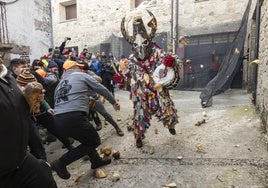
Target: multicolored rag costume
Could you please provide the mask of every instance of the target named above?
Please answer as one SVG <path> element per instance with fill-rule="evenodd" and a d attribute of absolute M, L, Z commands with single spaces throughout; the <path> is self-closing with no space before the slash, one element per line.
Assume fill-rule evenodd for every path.
<path fill-rule="evenodd" d="M 178 118 L 177 111 L 171 98 L 168 89 L 176 86 L 179 80 L 179 68 L 174 57 L 170 55 L 162 56 L 164 52 L 152 42 L 157 26 L 156 20 L 153 14 L 149 10 L 148 12 L 152 18 L 148 25 L 148 26 L 152 28 L 150 34 L 148 34 L 145 28 L 141 17 L 137 17 L 133 22 L 133 32 L 134 36 L 129 36 L 124 26 L 125 18 L 123 18 L 121 25 L 121 31 L 125 39 L 132 45 L 133 53 L 133 57 L 128 61 L 123 61 L 119 66 L 119 72 L 121 73 L 115 75 L 114 80 L 124 86 L 130 86 L 130 98 L 133 103 L 134 112 L 133 117 L 133 125 L 136 141 L 136 147 L 142 147 L 142 139 L 145 138 L 144 132 L 150 125 L 150 121 L 153 114 L 157 117 L 159 121 L 162 121 L 163 125 L 168 128 L 171 134 L 176 134 L 175 128 L 175 124 L 178 123 Z M 166 80 L 163 83 L 162 80 Z"/>

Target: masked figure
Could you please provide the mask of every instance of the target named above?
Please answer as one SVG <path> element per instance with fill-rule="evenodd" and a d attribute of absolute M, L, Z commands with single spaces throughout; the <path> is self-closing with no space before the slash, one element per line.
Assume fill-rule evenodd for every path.
<path fill-rule="evenodd" d="M 124 65 L 120 66 L 120 72 L 124 79 L 116 79 L 128 84 L 124 84 L 130 87 L 130 98 L 133 103 L 134 112 L 133 117 L 133 129 L 135 134 L 136 144 L 138 148 L 143 146 L 142 141 L 145 137 L 145 131 L 150 125 L 150 121 L 153 114 L 157 117 L 159 121 L 162 121 L 163 125 L 168 128 L 170 133 L 174 136 L 176 134 L 175 125 L 178 121 L 177 111 L 174 106 L 174 104 L 169 94 L 168 88 L 172 88 L 171 85 L 175 86 L 178 81 L 178 70 L 176 64 L 175 58 L 170 55 L 162 56 L 163 52 L 152 40 L 157 29 L 157 21 L 153 14 L 147 10 L 151 17 L 151 19 L 148 24 L 151 29 L 150 33 L 147 32 L 141 17 L 134 18 L 133 25 L 133 36 L 130 36 L 125 27 L 125 18 L 122 19 L 121 26 L 121 31 L 125 39 L 132 47 L 133 56 L 132 56 L 130 61 L 125 61 Z M 163 79 L 167 79 L 166 83 L 161 82 Z M 162 68 L 156 68 L 160 66 Z"/>

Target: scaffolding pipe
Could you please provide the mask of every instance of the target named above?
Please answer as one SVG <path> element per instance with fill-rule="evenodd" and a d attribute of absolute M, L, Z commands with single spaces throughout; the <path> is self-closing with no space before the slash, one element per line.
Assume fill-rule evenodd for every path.
<path fill-rule="evenodd" d="M 173 16 L 174 12 L 173 14 L 174 5 L 173 7 L 174 1 L 175 0 L 171 0 L 171 30 L 170 34 L 171 32 L 170 36 L 171 34 L 170 39 L 170 43 L 173 44 L 173 37 L 174 39 L 173 32 Z"/>
<path fill-rule="evenodd" d="M 179 29 L 179 0 L 176 0 L 176 11 L 175 18 L 176 22 L 175 31 L 175 38 L 174 43 L 175 43 L 174 47 L 175 47 L 173 52 L 176 53 L 177 53 L 178 43 Z"/>

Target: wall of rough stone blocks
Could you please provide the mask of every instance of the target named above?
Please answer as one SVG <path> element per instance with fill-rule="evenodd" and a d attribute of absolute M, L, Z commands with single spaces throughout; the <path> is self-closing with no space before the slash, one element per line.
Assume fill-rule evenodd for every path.
<path fill-rule="evenodd" d="M 243 60 L 243 85 L 242 87 L 246 89 L 250 94 L 254 89 L 254 82 L 253 84 L 254 76 L 254 67 L 250 65 L 250 62 L 254 60 L 255 47 L 256 41 L 255 43 L 256 33 L 256 19 L 254 18 L 254 14 L 256 6 L 256 1 L 258 0 L 252 0 L 252 1 L 249 14 L 247 28 L 247 35 L 245 38 L 244 51 L 244 55 L 248 54 L 248 58 Z"/>
<path fill-rule="evenodd" d="M 257 95 L 257 106 L 260 112 L 263 123 L 266 126 L 266 130 L 268 130 L 268 0 L 264 0 L 261 9 L 260 21 L 261 19 L 260 28 L 259 49 L 259 59 L 260 61 L 258 67 L 258 74 Z"/>
<path fill-rule="evenodd" d="M 17 1 L 11 4 L 7 3 L 6 8 L 7 24 L 9 35 L 9 41 L 13 44 L 13 48 L 9 54 L 9 58 L 15 58 L 19 57 L 24 52 L 30 56 L 30 60 L 42 57 L 40 56 L 48 52 L 48 48 L 52 46 L 52 29 L 50 10 L 50 0 L 46 0 L 42 1 L 38 0 L 25 0 L 21 1 Z"/>
<path fill-rule="evenodd" d="M 67 44 L 70 46 L 78 46 L 80 51 L 85 47 L 97 50 L 99 44 L 112 41 L 120 41 L 120 39 L 116 40 L 115 38 L 122 38 L 120 28 L 120 24 L 123 17 L 126 16 L 126 25 L 131 30 L 131 25 L 130 18 L 138 14 L 144 18 L 144 23 L 148 22 L 150 18 L 144 9 L 150 10 L 156 17 L 158 22 L 158 28 L 157 33 L 163 34 L 167 33 L 167 42 L 170 42 L 171 18 L 171 0 L 155 0 L 145 1 L 135 9 L 132 0 L 119 0 L 115 1 L 107 0 L 77 0 L 77 19 L 70 21 L 66 21 L 60 20 L 60 11 L 59 4 L 70 0 L 52 0 L 53 14 L 54 37 L 55 45 L 59 45 L 66 36 L 69 36 L 73 39 Z M 244 0 L 211 0 L 197 3 L 193 0 L 179 0 L 179 35 L 195 35 L 213 33 L 235 31 L 239 28 L 241 19 L 243 15 L 247 2 Z M 119 43 L 114 43 L 113 47 Z M 123 47 L 119 47 L 118 50 Z"/>

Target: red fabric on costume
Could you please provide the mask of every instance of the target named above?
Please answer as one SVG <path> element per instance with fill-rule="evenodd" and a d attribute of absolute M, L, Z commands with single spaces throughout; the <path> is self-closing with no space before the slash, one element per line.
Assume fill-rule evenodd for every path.
<path fill-rule="evenodd" d="M 117 73 L 116 72 L 113 76 L 113 78 L 116 84 L 117 83 L 122 83 L 123 81 L 123 76 L 121 74 Z"/>
<path fill-rule="evenodd" d="M 166 56 L 165 56 L 163 60 L 163 64 L 168 67 L 172 67 L 174 65 L 175 61 L 174 57 L 170 56 L 172 55 L 168 55 Z"/>

